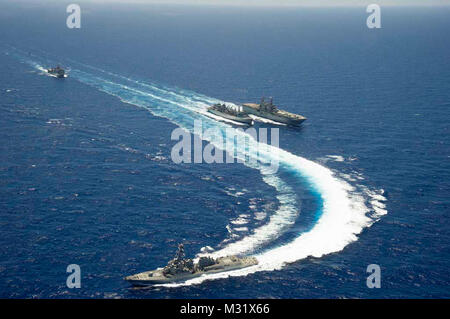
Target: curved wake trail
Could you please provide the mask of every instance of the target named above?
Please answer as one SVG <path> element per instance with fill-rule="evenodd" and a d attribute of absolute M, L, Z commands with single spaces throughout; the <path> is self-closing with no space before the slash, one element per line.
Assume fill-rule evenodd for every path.
<path fill-rule="evenodd" d="M 245 237 L 226 245 L 221 249 L 210 254 L 215 257 L 233 254 L 248 254 L 278 238 L 284 231 L 294 224 L 300 212 L 294 190 L 280 179 L 278 174 L 267 171 L 267 165 L 272 161 L 278 161 L 280 169 L 308 183 L 309 188 L 319 195 L 322 202 L 322 211 L 319 219 L 309 231 L 300 234 L 290 242 L 255 255 L 260 264 L 248 268 L 222 273 L 206 275 L 180 283 L 161 285 L 171 287 L 201 283 L 205 280 L 245 275 L 259 271 L 268 271 L 282 268 L 286 264 L 311 256 L 318 257 L 341 250 L 350 243 L 357 240 L 357 236 L 365 227 L 369 227 L 381 216 L 387 213 L 384 203 L 385 199 L 381 191 L 370 190 L 361 185 L 352 186 L 342 179 L 337 178 L 331 170 L 314 162 L 273 146 L 260 143 L 244 132 L 238 132 L 246 140 L 249 147 L 237 147 L 235 158 L 245 160 L 246 154 L 260 162 L 243 162 L 248 166 L 259 170 L 265 183 L 275 188 L 280 206 L 270 217 L 268 222 L 261 226 Z M 120 99 L 124 102 L 145 108 L 155 115 L 165 118 L 184 129 L 194 133 L 194 121 L 201 119 L 204 129 L 215 129 L 226 138 L 225 130 L 231 125 L 215 121 L 204 115 L 208 106 L 213 103 L 225 102 L 189 91 L 131 79 L 87 65 L 72 61 L 82 67 L 71 70 L 70 76 L 81 82 Z M 20 59 L 38 69 L 42 69 L 42 65 L 22 55 Z M 206 136 L 201 136 L 218 148 L 224 150 L 224 143 L 220 143 Z M 82 71 L 81 68 L 93 70 L 94 72 Z"/>

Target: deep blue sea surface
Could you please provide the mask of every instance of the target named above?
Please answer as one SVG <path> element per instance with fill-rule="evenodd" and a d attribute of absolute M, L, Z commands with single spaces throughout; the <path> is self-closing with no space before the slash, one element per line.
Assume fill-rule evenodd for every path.
<path fill-rule="evenodd" d="M 450 8 L 382 8 L 382 29 L 367 29 L 365 8 L 252 8 L 82 4 L 82 28 L 77 30 L 66 28 L 66 4 L 31 4 L 9 1 L 0 5 L 0 298 L 384 298 L 450 298 L 450 58 Z M 268 156 L 281 155 L 279 172 L 267 175 L 259 166 L 239 164 L 175 164 L 171 159 L 173 129 L 180 127 L 192 132 L 194 120 L 202 120 L 205 127 L 224 129 L 230 126 L 201 115 L 207 105 L 217 102 L 256 102 L 262 96 L 273 96 L 279 107 L 308 117 L 301 129 L 258 122 L 256 128 L 279 128 L 280 149 L 272 149 Z M 218 252 L 231 252 L 258 256 L 259 268 L 224 278 L 208 278 L 178 286 L 133 290 L 123 276 L 163 266 L 174 255 L 178 243 L 184 241 L 188 257 L 193 257 L 208 245 Z M 66 287 L 66 266 L 77 263 L 82 271 L 81 288 L 72 290 Z M 366 266 L 377 263 L 381 268 L 381 289 L 371 289 L 366 286 Z M 68 78 L 61 80 L 46 76 L 41 70 L 59 63 L 71 70 Z"/>

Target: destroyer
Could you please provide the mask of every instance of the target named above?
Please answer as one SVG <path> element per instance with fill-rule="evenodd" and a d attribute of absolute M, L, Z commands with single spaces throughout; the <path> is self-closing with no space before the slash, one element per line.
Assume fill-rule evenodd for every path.
<path fill-rule="evenodd" d="M 253 121 L 251 117 L 249 117 L 239 106 L 237 109 L 230 106 L 228 106 L 224 104 L 217 103 L 207 109 L 207 111 L 220 117 L 239 122 L 251 125 Z"/>
<path fill-rule="evenodd" d="M 132 275 L 124 278 L 134 286 L 145 286 L 170 283 L 182 281 L 198 277 L 204 274 L 207 274 L 223 272 L 244 268 L 258 264 L 258 261 L 253 257 L 241 257 L 233 256 L 221 257 L 216 259 L 209 257 L 200 257 L 196 263 L 191 259 L 184 259 L 184 248 L 183 244 L 179 244 L 178 250 L 174 259 L 170 260 L 166 267 L 153 270 Z"/>
<path fill-rule="evenodd" d="M 46 70 L 49 74 L 58 78 L 64 78 L 65 76 L 65 70 L 59 66 L 58 66 L 54 68 L 50 68 Z"/>
<path fill-rule="evenodd" d="M 301 115 L 290 113 L 286 111 L 278 109 L 273 103 L 272 97 L 267 103 L 264 98 L 263 97 L 260 104 L 250 103 L 246 103 L 242 104 L 243 111 L 249 114 L 251 114 L 277 122 L 296 126 L 300 124 L 307 119 Z"/>

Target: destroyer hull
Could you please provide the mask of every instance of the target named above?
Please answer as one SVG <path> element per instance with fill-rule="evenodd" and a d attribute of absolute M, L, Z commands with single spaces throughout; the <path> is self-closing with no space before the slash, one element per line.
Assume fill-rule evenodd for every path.
<path fill-rule="evenodd" d="M 63 75 L 57 75 L 50 73 L 49 72 L 50 75 L 56 78 L 65 78 L 65 76 Z"/>
<path fill-rule="evenodd" d="M 161 272 L 155 271 L 149 271 L 126 277 L 124 279 L 134 286 L 150 286 L 159 284 L 163 284 L 174 283 L 191 279 L 202 276 L 198 274 L 192 274 L 188 273 L 188 274 L 179 275 L 175 278 L 171 278 L 163 276 Z"/>
<path fill-rule="evenodd" d="M 181 273 L 171 276 L 165 276 L 162 271 L 162 269 L 153 270 L 136 274 L 131 276 L 125 277 L 126 281 L 135 286 L 150 286 L 154 285 L 163 284 L 175 283 L 180 282 L 199 277 L 205 274 L 211 274 L 224 272 L 246 268 L 254 265 L 258 264 L 257 260 L 252 257 L 246 257 L 236 262 L 228 263 L 225 261 L 225 264 L 219 264 L 207 267 L 202 271 L 197 271 L 194 273 Z M 228 260 L 226 256 L 223 260 L 224 260 Z"/>
<path fill-rule="evenodd" d="M 47 70 L 47 73 L 52 76 L 58 78 L 65 78 L 65 73 L 63 72 L 56 72 L 49 70 Z"/>

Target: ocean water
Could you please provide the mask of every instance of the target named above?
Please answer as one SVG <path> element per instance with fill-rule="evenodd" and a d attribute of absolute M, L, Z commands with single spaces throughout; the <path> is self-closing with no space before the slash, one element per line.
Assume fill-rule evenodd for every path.
<path fill-rule="evenodd" d="M 43 4 L 4 2 L 0 4 L 0 298 L 450 298 L 449 204 L 450 184 L 450 69 L 449 8 L 382 8 L 382 29 L 367 29 L 365 8 L 251 8 L 145 5 L 106 5 L 82 4 L 82 28 L 76 31 L 66 28 L 66 4 Z M 227 164 L 175 164 L 171 159 L 172 131 L 179 127 L 192 132 L 194 121 L 201 119 L 204 127 L 225 130 L 232 125 L 204 117 L 206 106 L 219 101 L 234 103 L 257 101 L 262 96 L 272 96 L 282 108 L 309 118 L 300 129 L 258 122 L 256 128 L 279 128 L 279 148 L 269 147 L 264 154 L 265 160 L 278 159 L 281 168 L 273 175 L 261 165 Z M 216 255 L 239 254 L 256 256 L 260 264 L 247 269 L 149 289 L 132 289 L 122 278 L 127 275 L 163 266 L 174 255 L 178 243 L 184 241 L 188 257 L 194 257 L 210 245 Z M 68 264 L 79 264 L 82 273 L 80 289 L 68 289 L 66 283 Z M 377 263 L 381 268 L 381 289 L 368 289 L 366 266 Z M 68 78 L 61 80 L 46 76 L 41 70 L 59 63 L 71 70 Z"/>

